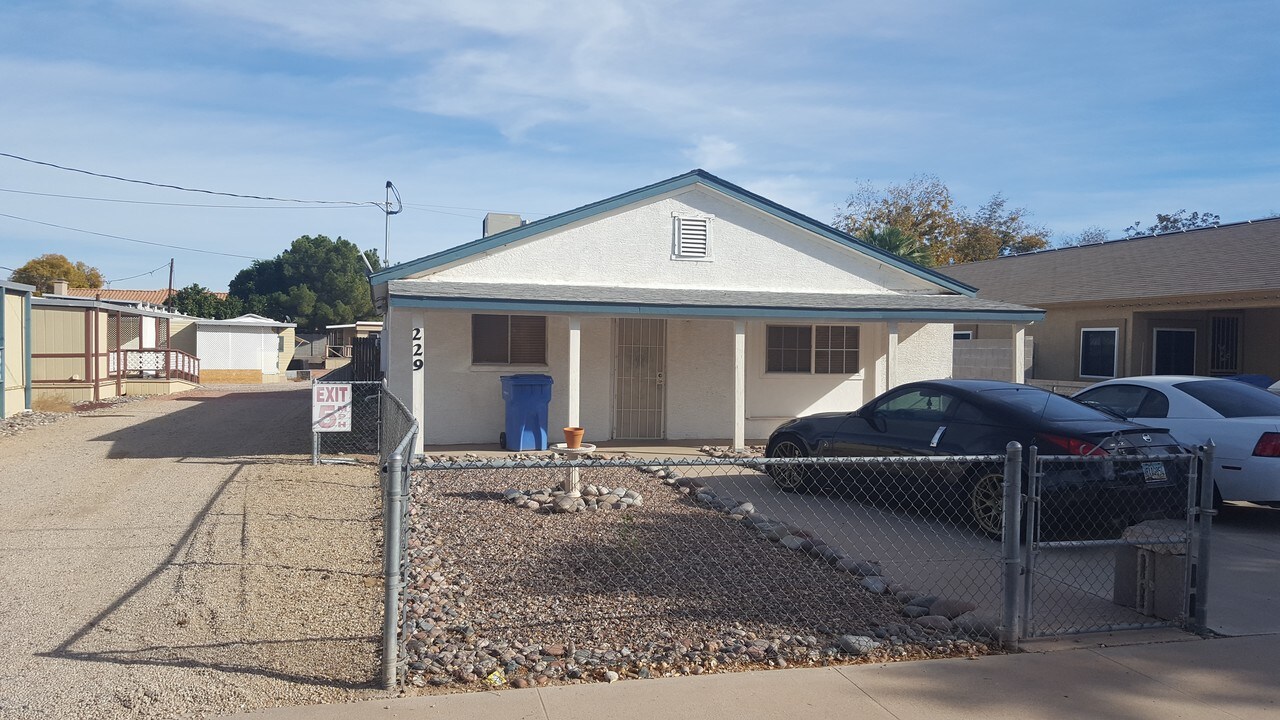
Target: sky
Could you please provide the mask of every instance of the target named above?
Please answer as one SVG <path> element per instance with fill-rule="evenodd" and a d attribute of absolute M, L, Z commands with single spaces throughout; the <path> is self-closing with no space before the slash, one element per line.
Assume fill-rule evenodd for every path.
<path fill-rule="evenodd" d="M 418 0 L 5 0 L 0 5 L 0 153 L 101 174 L 189 188 L 329 204 L 259 201 L 121 182 L 0 156 L 0 268 L 15 268 L 41 253 L 60 253 L 97 267 L 116 288 L 163 288 L 172 257 L 177 288 L 196 283 L 219 291 L 255 258 L 273 258 L 301 235 L 339 236 L 382 253 L 389 225 L 390 260 L 401 263 L 479 237 L 485 211 L 513 212 L 534 220 L 699 168 L 822 221 L 829 221 L 861 182 L 883 187 L 925 173 L 940 177 L 960 205 L 974 208 L 998 192 L 1061 240 L 1096 225 L 1115 237 L 1136 220 L 1149 225 L 1157 212 L 1209 211 L 1230 223 L 1280 214 L 1280 4 L 1269 1 L 1036 3 L 992 1 L 683 2 Z M 388 221 L 381 208 L 388 179 L 399 190 L 405 209 Z"/>

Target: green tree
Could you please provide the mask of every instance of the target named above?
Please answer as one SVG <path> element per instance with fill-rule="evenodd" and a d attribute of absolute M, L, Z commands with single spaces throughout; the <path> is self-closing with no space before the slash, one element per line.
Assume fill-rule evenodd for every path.
<path fill-rule="evenodd" d="M 918 239 L 928 250 L 928 265 L 937 264 L 937 258 L 945 257 L 959 235 L 960 226 L 949 189 L 937 176 L 923 174 L 914 176 L 905 183 L 889 185 L 883 192 L 869 182 L 861 183 L 857 190 L 847 198 L 844 210 L 838 213 L 833 223 L 835 227 L 858 237 L 887 228 L 895 228 L 908 236 Z"/>
<path fill-rule="evenodd" d="M 966 263 L 992 259 L 1005 255 L 1024 253 L 1047 248 L 1050 231 L 1046 228 L 1033 225 L 1027 220 L 1028 212 L 1023 208 L 1007 208 L 1007 200 L 998 192 L 974 212 L 962 211 L 958 217 L 960 228 L 959 236 L 949 249 L 941 254 L 937 248 L 933 255 L 938 264 Z"/>
<path fill-rule="evenodd" d="M 1155 223 L 1142 228 L 1141 221 L 1136 221 L 1124 230 L 1124 237 L 1128 238 L 1163 233 L 1190 230 L 1199 228 L 1216 226 L 1220 224 L 1220 218 L 1218 214 L 1193 212 L 1189 216 L 1184 208 L 1172 214 L 1157 213 Z"/>
<path fill-rule="evenodd" d="M 867 243 L 892 253 L 917 264 L 926 265 L 931 265 L 931 255 L 927 246 L 918 238 L 911 235 L 896 227 L 890 227 L 877 228 L 863 234 L 860 239 Z"/>
<path fill-rule="evenodd" d="M 256 261 L 249 267 L 237 274 L 230 284 L 230 295 L 241 300 L 244 310 L 281 320 L 287 319 L 298 324 L 299 330 L 308 331 L 322 330 L 328 324 L 344 324 L 375 317 L 362 254 L 356 245 L 340 237 L 334 240 L 322 235 L 299 237 L 288 249 L 273 259 Z M 375 270 L 381 267 L 376 251 L 370 250 L 363 253 Z"/>
<path fill-rule="evenodd" d="M 926 252 L 920 256 L 924 265 L 943 265 L 989 259 L 1004 255 L 1041 249 L 1048 246 L 1049 229 L 1030 224 L 1026 208 L 1009 208 L 1005 197 L 999 192 L 973 212 L 955 205 L 948 187 L 937 176 L 915 175 L 905 183 L 888 185 L 882 192 L 870 183 L 863 183 L 846 201 L 843 211 L 838 212 L 833 223 L 835 227 L 861 238 L 892 227 L 908 237 L 917 239 Z"/>
<path fill-rule="evenodd" d="M 211 319 L 229 319 L 243 314 L 243 302 L 238 298 L 229 296 L 225 299 L 220 298 L 210 290 L 197 284 L 193 284 L 175 292 L 170 304 L 174 310 L 192 316 Z"/>
<path fill-rule="evenodd" d="M 12 281 L 35 286 L 40 293 L 48 293 L 52 291 L 52 283 L 56 280 L 66 280 L 71 288 L 100 288 L 105 284 L 100 270 L 81 261 L 73 262 L 63 255 L 50 253 L 34 258 L 12 272 L 10 277 Z"/>

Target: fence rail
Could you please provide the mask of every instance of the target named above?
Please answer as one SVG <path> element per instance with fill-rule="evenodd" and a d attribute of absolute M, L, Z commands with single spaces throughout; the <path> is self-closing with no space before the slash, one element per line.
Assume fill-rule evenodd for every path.
<path fill-rule="evenodd" d="M 141 349 L 122 349 L 110 354 L 108 374 L 114 375 L 118 373 L 125 377 L 164 379 L 180 379 L 199 384 L 200 366 L 200 359 L 179 350 L 166 348 L 145 348 Z"/>

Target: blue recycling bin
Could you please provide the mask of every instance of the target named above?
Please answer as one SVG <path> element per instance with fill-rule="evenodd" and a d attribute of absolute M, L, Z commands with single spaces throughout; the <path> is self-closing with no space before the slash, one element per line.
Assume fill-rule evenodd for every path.
<path fill-rule="evenodd" d="M 514 451 L 543 450 L 548 449 L 548 408 L 551 397 L 553 378 L 544 374 L 518 374 L 501 377 L 502 396 L 505 403 L 505 429 L 500 439 L 503 449 Z"/>

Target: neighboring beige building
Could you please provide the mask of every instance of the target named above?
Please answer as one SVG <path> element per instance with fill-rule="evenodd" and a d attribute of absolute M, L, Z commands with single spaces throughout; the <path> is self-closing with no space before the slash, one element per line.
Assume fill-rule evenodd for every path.
<path fill-rule="evenodd" d="M 31 345 L 31 302 L 34 286 L 16 283 L 0 282 L 0 419 L 31 409 L 32 398 L 30 349 Z"/>
<path fill-rule="evenodd" d="M 331 370 L 343 367 L 351 362 L 353 346 L 355 338 L 363 338 L 380 333 L 384 324 L 380 321 L 358 321 L 350 324 L 332 325 L 325 326 L 328 333 L 327 353 L 324 364 L 325 369 Z"/>
<path fill-rule="evenodd" d="M 196 348 L 202 364 L 202 382 L 207 383 L 269 383 L 286 381 L 285 371 L 292 359 L 295 347 L 295 324 L 280 322 L 254 314 L 247 314 L 236 318 L 224 320 L 194 319 Z"/>
<path fill-rule="evenodd" d="M 184 327 L 195 319 L 160 311 L 87 299 L 39 297 L 31 300 L 31 368 L 33 407 L 41 403 L 68 404 L 99 400 L 122 395 L 166 394 L 192 388 L 200 383 L 200 362 L 193 354 L 171 344 L 175 332 L 180 335 Z"/>
<path fill-rule="evenodd" d="M 944 268 L 948 275 L 979 289 L 977 297 L 1044 308 L 1047 317 L 1028 328 L 1035 344 L 1034 377 L 1039 380 L 1093 382 L 1113 377 L 1155 374 L 1237 375 L 1257 373 L 1280 378 L 1280 217 L 1040 252 Z M 1009 326 L 956 323 L 955 332 L 970 334 L 974 340 L 1007 340 Z"/>

